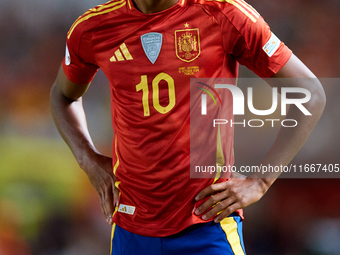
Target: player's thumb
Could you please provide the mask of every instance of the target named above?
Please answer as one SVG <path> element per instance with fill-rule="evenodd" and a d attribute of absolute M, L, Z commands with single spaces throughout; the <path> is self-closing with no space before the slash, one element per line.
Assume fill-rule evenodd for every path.
<path fill-rule="evenodd" d="M 114 208 L 115 207 L 117 207 L 119 203 L 119 191 L 117 187 L 117 182 L 115 182 L 112 187 L 113 201 Z"/>

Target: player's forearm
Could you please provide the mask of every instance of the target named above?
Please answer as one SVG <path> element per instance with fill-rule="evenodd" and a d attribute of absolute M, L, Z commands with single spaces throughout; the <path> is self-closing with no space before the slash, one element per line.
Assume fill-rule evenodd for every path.
<path fill-rule="evenodd" d="M 326 100 L 323 88 L 317 79 L 311 79 L 307 88 L 311 93 L 312 96 L 310 101 L 303 105 L 309 110 L 312 115 L 308 116 L 304 115 L 297 107 L 290 107 L 290 108 L 285 119 L 293 119 L 297 121 L 298 125 L 295 127 L 281 127 L 274 143 L 269 152 L 261 163 L 264 166 L 268 165 L 277 166 L 287 166 L 305 143 L 317 122 L 321 116 L 324 109 Z M 268 189 L 275 180 L 279 177 L 280 173 L 274 173 L 268 172 L 265 174 L 255 174 L 250 177 L 260 178 L 264 185 L 264 188 Z M 304 87 L 304 84 L 296 84 L 297 87 Z M 296 79 L 296 82 L 306 82 L 302 80 Z"/>
<path fill-rule="evenodd" d="M 92 140 L 88 131 L 86 119 L 82 103 L 81 97 L 75 101 L 64 96 L 56 84 L 54 84 L 51 90 L 50 96 L 52 115 L 59 132 L 73 153 L 79 165 L 84 169 L 82 165 L 86 164 L 86 162 L 91 155 L 97 153 L 97 151 L 93 144 Z"/>

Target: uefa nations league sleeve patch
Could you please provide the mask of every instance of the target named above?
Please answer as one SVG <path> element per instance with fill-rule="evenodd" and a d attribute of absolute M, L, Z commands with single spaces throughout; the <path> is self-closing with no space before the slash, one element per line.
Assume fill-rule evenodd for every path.
<path fill-rule="evenodd" d="M 158 57 L 161 50 L 162 45 L 163 35 L 160 33 L 155 32 L 151 32 L 141 36 L 141 41 L 143 49 L 147 57 L 150 61 L 153 65 L 154 64 Z"/>
<path fill-rule="evenodd" d="M 279 47 L 280 43 L 280 41 L 275 34 L 271 32 L 271 36 L 267 43 L 264 45 L 262 49 L 264 50 L 266 54 L 270 57 L 276 52 Z"/>

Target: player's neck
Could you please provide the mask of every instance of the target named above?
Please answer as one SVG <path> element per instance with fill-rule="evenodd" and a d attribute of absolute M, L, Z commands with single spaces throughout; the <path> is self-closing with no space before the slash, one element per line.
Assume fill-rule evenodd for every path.
<path fill-rule="evenodd" d="M 177 0 L 133 0 L 135 7 L 141 11 L 142 12 L 146 14 L 159 12 L 167 9 L 173 6 L 174 5 L 179 1 Z"/>

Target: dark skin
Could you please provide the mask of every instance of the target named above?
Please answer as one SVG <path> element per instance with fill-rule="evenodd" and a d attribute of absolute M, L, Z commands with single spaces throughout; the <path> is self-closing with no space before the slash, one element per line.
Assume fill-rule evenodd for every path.
<path fill-rule="evenodd" d="M 291 161 L 304 144 L 320 117 L 324 109 L 326 101 L 325 94 L 322 86 L 313 73 L 294 55 L 293 55 L 283 68 L 273 77 L 278 78 L 308 78 L 308 84 L 305 82 L 307 79 L 292 79 L 288 87 L 293 87 L 306 88 L 311 92 L 312 96 L 311 100 L 307 103 L 303 105 L 311 112 L 312 116 L 305 116 L 300 110 L 295 107 L 290 107 L 285 119 L 294 119 L 300 124 L 295 128 L 281 128 L 272 147 L 261 163 L 262 165 L 285 166 Z M 265 174 L 251 174 L 248 178 L 244 178 L 237 176 L 226 182 L 212 185 L 204 189 L 196 197 L 197 202 L 198 201 L 208 196 L 212 196 L 195 211 L 195 215 L 202 215 L 202 219 L 207 220 L 215 216 L 219 212 L 223 212 L 213 219 L 215 222 L 219 222 L 236 210 L 244 208 L 258 201 L 266 192 L 278 177 L 281 173 L 269 173 Z M 285 84 L 280 84 L 270 81 L 269 85 L 280 88 Z M 207 210 L 217 203 L 215 207 L 208 211 Z M 297 96 L 293 94 L 292 97 Z"/>
<path fill-rule="evenodd" d="M 52 114 L 57 127 L 61 135 L 73 153 L 79 165 L 84 171 L 98 194 L 102 211 L 107 222 L 113 225 L 112 216 L 118 201 L 118 190 L 115 186 L 116 179 L 112 170 L 112 158 L 103 155 L 95 148 L 87 127 L 86 118 L 82 103 L 82 97 L 90 84 L 75 84 L 66 77 L 62 67 L 60 67 L 56 80 L 52 86 L 50 95 Z M 197 202 L 205 197 L 212 196 L 205 202 L 194 212 L 205 220 L 212 219 L 218 212 L 222 212 L 214 219 L 217 223 L 236 210 L 243 208 L 258 201 L 263 196 L 279 175 L 278 173 L 259 176 L 253 175 L 247 178 L 233 178 L 227 182 L 214 184 L 204 189 L 196 196 Z M 262 161 L 262 165 L 287 165 L 303 145 L 320 117 L 325 105 L 325 95 L 321 85 L 316 78 L 306 85 L 300 79 L 296 79 L 292 86 L 307 88 L 312 93 L 312 99 L 304 105 L 312 114 L 312 116 L 306 116 L 292 106 L 288 112 L 287 118 L 296 119 L 299 124 L 296 128 L 285 129 L 281 128 L 271 149 Z M 279 78 L 315 78 L 313 74 L 294 54 L 286 64 L 275 76 Z M 136 7 L 144 13 L 152 13 L 164 10 L 175 4 L 179 1 L 159 0 L 134 0 Z M 273 86 L 282 86 L 275 84 L 269 84 Z M 218 204 L 209 210 L 210 206 Z"/>
<path fill-rule="evenodd" d="M 177 3 L 179 1 L 177 0 L 133 0 L 135 7 L 142 12 L 146 14 L 154 13 L 165 10 L 171 7 Z"/>

